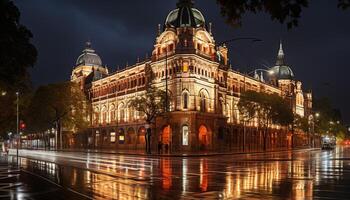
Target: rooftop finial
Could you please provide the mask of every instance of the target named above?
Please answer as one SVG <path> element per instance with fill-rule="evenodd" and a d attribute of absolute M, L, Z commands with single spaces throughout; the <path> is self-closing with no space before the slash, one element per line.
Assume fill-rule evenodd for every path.
<path fill-rule="evenodd" d="M 209 25 L 209 33 L 212 34 L 212 22 L 210 22 Z"/>
<path fill-rule="evenodd" d="M 158 24 L 158 37 L 161 33 L 161 24 Z"/>
<path fill-rule="evenodd" d="M 91 41 L 89 39 L 86 43 L 86 48 L 89 49 L 91 48 Z"/>
<path fill-rule="evenodd" d="M 177 7 L 185 7 L 185 6 L 189 7 L 193 7 L 194 5 L 194 4 L 193 0 L 179 0 L 178 4 L 177 2 Z"/>

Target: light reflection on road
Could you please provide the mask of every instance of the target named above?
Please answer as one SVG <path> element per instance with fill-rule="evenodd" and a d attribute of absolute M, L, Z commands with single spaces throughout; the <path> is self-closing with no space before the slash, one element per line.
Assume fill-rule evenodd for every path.
<path fill-rule="evenodd" d="M 348 187 L 350 180 L 350 148 L 339 147 L 332 151 L 312 151 L 304 150 L 293 152 L 285 152 L 248 155 L 217 156 L 211 157 L 188 157 L 184 158 L 178 157 L 144 157 L 89 153 L 61 153 L 38 151 L 21 151 L 21 156 L 26 157 L 20 160 L 23 168 L 40 174 L 63 186 L 96 199 L 211 199 L 228 199 L 232 198 L 255 199 L 304 199 L 323 198 L 346 199 L 350 194 Z"/>

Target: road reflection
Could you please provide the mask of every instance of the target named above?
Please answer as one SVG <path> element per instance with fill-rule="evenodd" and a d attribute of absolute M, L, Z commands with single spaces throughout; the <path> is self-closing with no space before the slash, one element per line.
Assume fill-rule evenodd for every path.
<path fill-rule="evenodd" d="M 333 197 L 346 199 L 350 192 L 346 189 L 350 179 L 350 165 L 349 158 L 350 152 L 348 148 L 339 147 L 333 151 L 301 151 L 294 153 L 289 152 L 252 155 L 204 157 L 200 158 L 148 158 L 124 156 L 91 154 L 64 154 L 56 155 L 55 162 L 60 164 L 55 164 L 51 162 L 35 160 L 36 156 L 32 153 L 30 158 L 21 158 L 21 166 L 26 170 L 34 172 L 78 193 L 96 199 L 223 199 L 234 199 L 238 198 L 247 199 L 307 199 Z M 45 160 L 45 156 L 40 155 L 40 160 Z"/>

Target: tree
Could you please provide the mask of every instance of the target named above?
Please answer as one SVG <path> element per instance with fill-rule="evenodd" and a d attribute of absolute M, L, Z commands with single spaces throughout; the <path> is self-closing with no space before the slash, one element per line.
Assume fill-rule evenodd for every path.
<path fill-rule="evenodd" d="M 246 128 L 246 124 L 250 122 L 252 119 L 256 118 L 256 112 L 259 108 L 259 105 L 255 100 L 259 99 L 259 94 L 254 92 L 249 91 L 242 94 L 242 97 L 238 103 L 239 112 L 240 120 L 243 121 L 243 151 L 245 151 L 245 146 Z"/>
<path fill-rule="evenodd" d="M 301 130 L 305 132 L 309 132 L 310 127 L 309 120 L 307 117 L 302 117 L 298 115 L 295 115 L 294 118 L 294 127 Z"/>
<path fill-rule="evenodd" d="M 341 113 L 339 109 L 334 108 L 331 102 L 328 98 L 316 98 L 314 101 L 314 110 L 320 115 L 316 118 L 315 125 L 315 132 L 319 133 L 322 135 L 333 135 L 342 138 L 344 133 L 346 132 L 346 128 L 342 123 L 342 117 Z"/>
<path fill-rule="evenodd" d="M 65 83 L 51 84 L 39 87 L 36 91 L 32 99 L 29 107 L 27 111 L 27 122 L 29 131 L 34 132 L 43 132 L 50 128 L 55 127 L 57 132 L 60 136 L 62 142 L 62 128 L 68 130 L 72 130 L 75 132 L 84 130 L 88 125 L 88 117 L 91 109 L 90 109 L 85 96 L 83 92 L 76 83 L 68 82 L 63 82 Z"/>
<path fill-rule="evenodd" d="M 277 124 L 282 126 L 286 126 L 292 123 L 293 119 L 293 114 L 291 109 L 287 101 L 281 97 L 276 94 L 259 93 L 254 91 L 246 91 L 241 94 L 240 100 L 238 106 L 241 112 L 246 112 L 246 116 L 257 119 L 260 127 L 264 129 L 263 137 L 264 141 L 264 150 L 266 150 L 267 135 L 269 127 L 273 124 Z"/>
<path fill-rule="evenodd" d="M 1 112 L 0 117 L 0 132 L 3 134 L 9 131 L 16 131 L 16 91 L 20 91 L 20 110 L 24 110 L 26 101 L 30 88 L 30 82 L 29 75 L 27 70 L 34 65 L 37 59 L 37 50 L 31 43 L 32 33 L 24 26 L 20 22 L 20 12 L 11 0 L 0 0 L 0 25 L 1 23 L 0 32 L 0 93 L 5 95 L 0 95 L 0 108 Z"/>
<path fill-rule="evenodd" d="M 242 17 L 245 13 L 250 12 L 255 14 L 259 12 L 264 12 L 270 15 L 273 21 L 278 21 L 283 24 L 286 22 L 288 29 L 298 26 L 299 19 L 304 9 L 308 7 L 310 0 L 249 0 L 251 1 L 243 0 L 217 0 L 217 2 L 220 6 L 221 10 L 221 14 L 225 17 L 228 23 L 234 25 L 241 25 L 242 21 Z M 337 7 L 344 10 L 350 7 L 350 0 L 338 0 Z"/>
<path fill-rule="evenodd" d="M 155 121 L 156 117 L 163 113 L 164 113 L 166 105 L 169 102 L 166 102 L 166 97 L 167 93 L 165 91 L 154 88 L 150 86 L 147 90 L 145 94 L 139 97 L 137 97 L 130 102 L 132 107 L 137 111 L 144 115 L 144 118 L 147 124 L 150 126 L 155 123 Z M 146 152 L 150 154 L 150 142 L 151 130 L 149 127 L 145 136 L 146 142 Z M 170 99 L 168 95 L 168 99 L 169 100 Z"/>
<path fill-rule="evenodd" d="M 137 97 L 131 101 L 131 106 L 136 110 L 141 113 L 145 116 L 145 120 L 147 124 L 153 124 L 156 117 L 165 111 L 166 92 L 162 90 L 156 89 L 152 87 L 149 87 L 146 92 L 146 94 L 140 97 Z"/>

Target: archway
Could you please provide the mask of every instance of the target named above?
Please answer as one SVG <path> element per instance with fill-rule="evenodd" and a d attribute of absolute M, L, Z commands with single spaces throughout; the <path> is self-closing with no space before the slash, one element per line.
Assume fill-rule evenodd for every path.
<path fill-rule="evenodd" d="M 144 126 L 143 126 L 139 128 L 138 131 L 137 140 L 137 144 L 143 146 L 141 145 L 145 145 L 146 141 L 145 143 L 145 136 L 146 130 Z"/>
<path fill-rule="evenodd" d="M 199 128 L 199 142 L 201 149 L 202 149 L 209 145 L 210 143 L 210 138 L 209 136 L 207 127 L 203 125 L 202 124 Z"/>
<path fill-rule="evenodd" d="M 136 136 L 135 131 L 131 126 L 127 131 L 127 144 L 131 144 L 135 143 Z"/>

